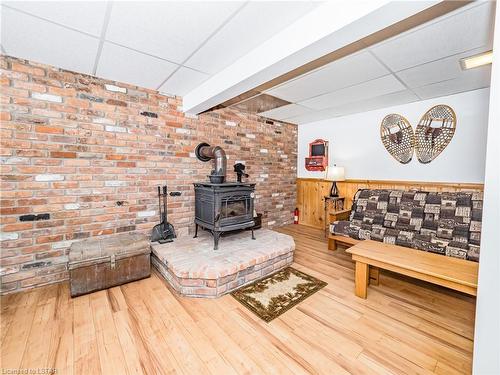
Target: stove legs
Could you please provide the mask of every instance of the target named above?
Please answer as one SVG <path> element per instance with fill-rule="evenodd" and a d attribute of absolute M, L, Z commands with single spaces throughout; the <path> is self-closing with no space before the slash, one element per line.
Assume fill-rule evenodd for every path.
<path fill-rule="evenodd" d="M 218 245 L 219 239 L 221 235 L 221 232 L 213 232 L 214 244 L 214 250 L 217 250 L 218 249 Z"/>
<path fill-rule="evenodd" d="M 210 230 L 211 234 L 212 233 L 214 241 L 214 250 L 218 250 L 218 246 L 219 240 L 223 232 L 215 231 Z M 199 225 L 195 223 L 195 233 L 193 237 L 193 238 L 197 238 L 198 237 L 198 233 Z M 251 230 L 251 236 L 252 240 L 256 240 L 254 233 L 254 229 L 252 227 Z"/>

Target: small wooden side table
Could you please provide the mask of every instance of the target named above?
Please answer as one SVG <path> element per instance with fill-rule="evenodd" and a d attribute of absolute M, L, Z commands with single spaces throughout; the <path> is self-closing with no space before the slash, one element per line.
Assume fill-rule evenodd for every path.
<path fill-rule="evenodd" d="M 325 237 L 327 237 L 330 224 L 335 221 L 343 220 L 347 220 L 349 217 L 350 210 L 345 208 L 345 197 L 336 197 L 324 196 L 324 217 L 325 227 L 324 229 Z"/>

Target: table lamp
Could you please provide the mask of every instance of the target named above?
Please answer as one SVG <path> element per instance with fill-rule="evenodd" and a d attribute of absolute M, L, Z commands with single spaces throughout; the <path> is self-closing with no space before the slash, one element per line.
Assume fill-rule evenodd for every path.
<path fill-rule="evenodd" d="M 338 181 L 344 181 L 345 179 L 345 172 L 344 167 L 339 167 L 335 165 L 332 167 L 328 167 L 328 168 L 326 176 L 326 180 L 334 182 L 332 184 L 332 186 L 330 192 L 330 197 L 339 197 L 338 190 L 336 183 Z"/>

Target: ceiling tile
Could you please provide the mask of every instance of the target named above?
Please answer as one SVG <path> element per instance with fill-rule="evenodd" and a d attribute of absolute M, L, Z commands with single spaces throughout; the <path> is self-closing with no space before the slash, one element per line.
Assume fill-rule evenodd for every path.
<path fill-rule="evenodd" d="M 319 110 L 333 107 L 337 107 L 342 105 L 399 91 L 406 89 L 393 75 L 388 75 L 376 79 L 329 93 L 303 101 L 299 103 L 307 107 Z"/>
<path fill-rule="evenodd" d="M 267 91 L 270 94 L 293 102 L 302 101 L 319 95 L 337 90 L 386 75 L 390 73 L 383 65 L 367 51 L 348 56 L 339 60 L 333 62 L 311 73 L 307 74 Z"/>
<path fill-rule="evenodd" d="M 372 98 L 351 103 L 341 106 L 335 108 L 341 116 L 356 113 L 374 110 L 374 109 L 390 107 L 402 104 L 413 102 L 419 100 L 418 96 L 409 90 L 404 90 Z"/>
<path fill-rule="evenodd" d="M 408 90 L 400 91 L 368 99 L 358 101 L 339 106 L 334 107 L 301 116 L 298 116 L 287 119 L 288 121 L 300 124 L 316 121 L 329 118 L 344 116 L 356 113 L 365 112 L 377 109 L 418 101 L 419 99 L 415 94 Z"/>
<path fill-rule="evenodd" d="M 322 120 L 337 117 L 341 114 L 337 109 L 329 108 L 321 111 L 315 111 L 297 116 L 291 117 L 285 121 L 290 122 L 296 124 L 303 124 Z"/>
<path fill-rule="evenodd" d="M 466 71 L 462 70 L 460 64 L 460 59 L 465 57 L 472 56 L 479 53 L 485 52 L 484 48 L 480 49 L 477 49 L 459 54 L 404 70 L 396 74 L 408 87 L 412 88 L 419 87 L 439 82 L 457 78 L 466 73 Z"/>
<path fill-rule="evenodd" d="M 31 14 L 43 18 L 96 36 L 100 35 L 103 25 L 106 7 L 106 2 L 102 1 L 8 1 L 2 3 L 8 6 Z"/>
<path fill-rule="evenodd" d="M 491 75 L 491 65 L 465 71 L 458 78 L 436 83 L 413 89 L 413 91 L 423 99 L 427 99 L 454 94 L 467 91 L 470 91 L 491 86 L 490 85 Z"/>
<path fill-rule="evenodd" d="M 182 67 L 177 71 L 160 87 L 159 91 L 175 95 L 179 95 L 182 96 L 189 92 L 189 91 L 203 82 L 209 77 L 209 75 L 190 69 Z"/>
<path fill-rule="evenodd" d="M 125 48 L 108 43 L 104 43 L 103 48 L 99 62 L 96 75 L 105 78 L 128 83 L 152 89 L 157 89 L 164 79 L 174 72 L 178 65 Z"/>
<path fill-rule="evenodd" d="M 484 2 L 474 3 L 469 8 L 456 11 L 452 16 L 446 15 L 439 21 L 409 31 L 399 36 L 375 46 L 371 49 L 392 71 L 398 71 L 473 49 L 482 47 L 491 49 L 494 12 L 494 2 Z"/>
<path fill-rule="evenodd" d="M 212 33 L 238 9 L 242 4 L 241 2 L 181 1 L 168 1 L 158 2 L 114 2 L 106 35 L 106 39 L 180 64 Z"/>
<path fill-rule="evenodd" d="M 1 19 L 1 31 L 2 45 L 8 55 L 56 66 L 65 69 L 90 74 L 92 70 L 96 55 L 99 42 L 97 38 L 88 36 L 16 11 L 2 6 Z M 71 48 L 67 46 L 78 46 L 78 48 Z"/>
<path fill-rule="evenodd" d="M 229 108 L 234 108 L 240 111 L 252 113 L 260 113 L 264 112 L 286 105 L 290 104 L 290 102 L 284 100 L 264 93 L 261 93 L 257 95 L 244 100 L 234 104 L 230 104 Z"/>
<path fill-rule="evenodd" d="M 296 104 L 291 104 L 283 106 L 265 112 L 259 113 L 259 115 L 270 118 L 278 120 L 283 120 L 288 118 L 303 115 L 312 112 L 312 110 L 306 107 Z"/>
<path fill-rule="evenodd" d="M 187 61 L 185 65 L 213 74 L 223 69 L 289 25 L 319 4 L 319 2 L 293 1 L 258 1 L 249 3 L 220 30 L 198 51 Z"/>

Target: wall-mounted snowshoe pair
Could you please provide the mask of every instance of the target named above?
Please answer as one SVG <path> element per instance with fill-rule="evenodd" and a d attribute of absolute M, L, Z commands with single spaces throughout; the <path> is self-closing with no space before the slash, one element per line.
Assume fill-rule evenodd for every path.
<path fill-rule="evenodd" d="M 398 114 L 389 114 L 383 118 L 380 128 L 380 133 L 382 142 L 389 153 L 398 161 L 403 164 L 409 163 L 413 157 L 414 149 L 419 161 L 424 164 L 429 163 L 433 160 L 448 146 L 455 132 L 456 126 L 456 115 L 452 108 L 446 105 L 437 105 L 428 110 L 422 117 L 414 133 L 412 126 L 406 118 Z"/>

